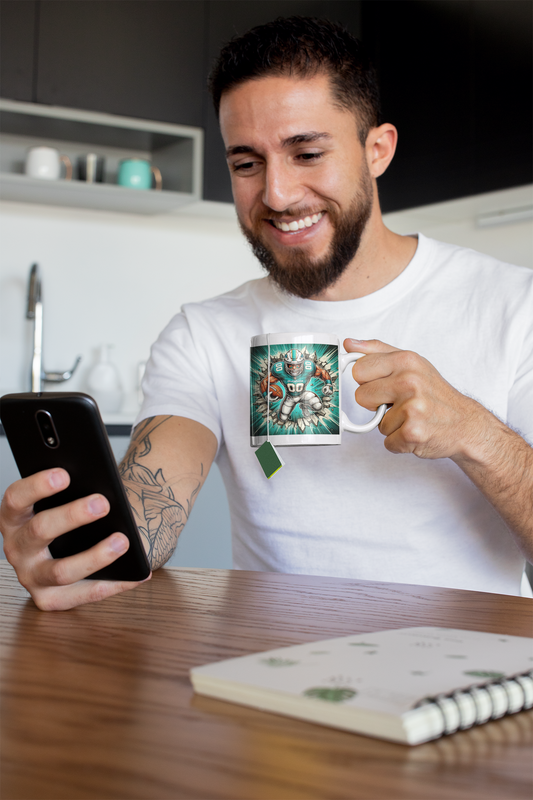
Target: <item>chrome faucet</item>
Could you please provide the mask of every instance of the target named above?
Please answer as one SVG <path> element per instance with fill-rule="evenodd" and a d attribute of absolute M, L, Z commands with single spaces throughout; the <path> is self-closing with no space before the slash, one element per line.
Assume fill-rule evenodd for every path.
<path fill-rule="evenodd" d="M 42 381 L 57 382 L 63 382 L 71 378 L 82 357 L 78 356 L 71 370 L 63 372 L 46 372 L 43 367 L 42 339 L 43 329 L 43 316 L 42 287 L 39 267 L 36 263 L 31 266 L 28 289 L 28 298 L 26 318 L 33 321 L 33 351 L 31 367 L 31 392 L 41 392 Z"/>

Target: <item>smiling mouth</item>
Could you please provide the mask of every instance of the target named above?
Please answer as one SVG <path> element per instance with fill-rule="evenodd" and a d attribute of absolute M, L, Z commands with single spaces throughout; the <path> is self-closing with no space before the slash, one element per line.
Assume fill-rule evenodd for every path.
<path fill-rule="evenodd" d="M 295 232 L 305 228 L 309 228 L 316 224 L 323 217 L 325 212 L 321 211 L 316 214 L 299 219 L 296 219 L 289 222 L 270 219 L 269 223 L 281 231 L 286 232 Z"/>

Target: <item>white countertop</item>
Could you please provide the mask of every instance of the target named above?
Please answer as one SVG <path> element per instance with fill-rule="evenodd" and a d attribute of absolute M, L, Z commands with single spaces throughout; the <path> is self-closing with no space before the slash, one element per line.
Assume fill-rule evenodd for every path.
<path fill-rule="evenodd" d="M 124 426 L 126 425 L 132 427 L 134 418 L 135 418 L 136 414 L 126 413 L 119 412 L 114 414 L 102 414 L 102 418 L 105 425 L 120 425 Z"/>

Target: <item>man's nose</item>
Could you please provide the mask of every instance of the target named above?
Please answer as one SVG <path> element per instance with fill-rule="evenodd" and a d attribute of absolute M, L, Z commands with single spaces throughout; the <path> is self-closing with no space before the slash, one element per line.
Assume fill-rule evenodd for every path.
<path fill-rule="evenodd" d="M 289 164 L 277 165 L 268 165 L 265 171 L 265 182 L 263 194 L 263 203 L 271 209 L 280 213 L 289 208 L 301 204 L 305 197 L 306 192 L 305 187 L 301 185 L 299 178 Z"/>

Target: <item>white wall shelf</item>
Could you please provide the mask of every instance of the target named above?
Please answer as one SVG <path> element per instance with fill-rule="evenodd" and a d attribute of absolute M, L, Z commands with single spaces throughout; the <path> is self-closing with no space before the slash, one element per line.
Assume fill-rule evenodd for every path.
<path fill-rule="evenodd" d="M 82 111 L 0 99 L 0 196 L 2 200 L 150 215 L 167 213 L 201 199 L 202 187 L 203 129 Z M 62 179 L 55 181 L 33 179 L 23 174 L 27 150 L 38 144 L 54 147 L 70 158 L 75 169 L 72 182 Z M 145 158 L 162 171 L 163 191 L 129 189 L 117 185 L 118 166 L 121 158 Z M 93 151 L 105 158 L 104 183 L 88 184 L 76 179 L 76 159 Z"/>

